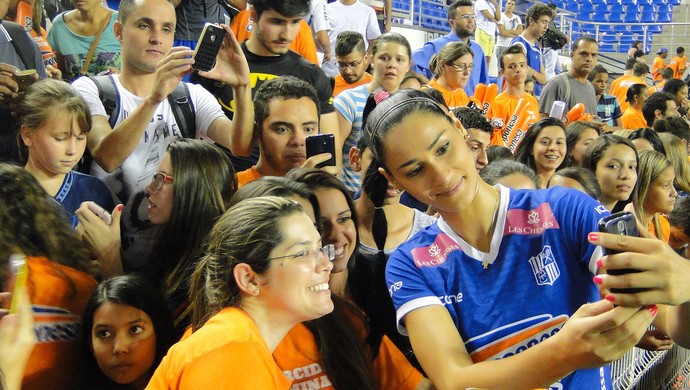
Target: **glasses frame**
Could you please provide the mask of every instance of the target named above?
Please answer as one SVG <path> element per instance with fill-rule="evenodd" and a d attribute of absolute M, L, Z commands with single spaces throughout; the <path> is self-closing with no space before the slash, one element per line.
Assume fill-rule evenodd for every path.
<path fill-rule="evenodd" d="M 301 251 L 302 253 L 274 257 L 265 259 L 268 260 L 289 259 L 293 259 L 302 257 L 306 258 L 310 257 L 316 260 L 317 258 L 312 256 L 321 253 L 331 262 L 335 259 L 335 248 L 333 244 L 329 244 L 319 248 L 306 251 Z"/>
<path fill-rule="evenodd" d="M 345 64 L 338 62 L 336 62 L 336 67 L 337 65 L 338 69 L 344 70 L 348 68 L 355 68 L 362 64 L 364 60 L 366 57 L 366 52 L 359 61 L 355 61 Z"/>
<path fill-rule="evenodd" d="M 154 173 L 152 180 L 152 187 L 156 190 L 161 190 L 163 187 L 164 183 L 173 183 L 173 176 L 171 176 L 159 171 L 158 171 Z M 157 177 L 162 177 L 162 180 L 157 180 Z"/>
<path fill-rule="evenodd" d="M 456 71 L 459 72 L 463 72 L 472 73 L 472 72 L 474 68 L 474 64 L 468 65 L 462 64 L 465 66 L 461 67 L 460 66 L 460 65 L 452 63 L 447 63 L 445 64 L 452 68 Z"/>

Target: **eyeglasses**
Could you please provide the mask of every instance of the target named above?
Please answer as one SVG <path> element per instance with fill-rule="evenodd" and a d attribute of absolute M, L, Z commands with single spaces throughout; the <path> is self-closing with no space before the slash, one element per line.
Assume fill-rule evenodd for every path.
<path fill-rule="evenodd" d="M 469 19 L 474 20 L 476 19 L 476 16 L 473 14 L 464 14 L 457 17 L 458 19 L 465 20 L 465 21 Z"/>
<path fill-rule="evenodd" d="M 173 183 L 173 177 L 169 176 L 162 172 L 156 172 L 153 177 L 152 181 L 153 187 L 157 190 L 161 190 L 165 182 L 166 183 Z"/>
<path fill-rule="evenodd" d="M 474 68 L 473 64 L 468 65 L 466 64 L 458 64 L 448 63 L 446 64 L 459 72 L 472 72 Z"/>
<path fill-rule="evenodd" d="M 323 254 L 329 261 L 333 261 L 335 257 L 335 248 L 333 244 L 329 244 L 321 248 L 310 250 L 305 250 L 301 251 L 296 254 L 275 257 L 266 259 L 268 260 L 287 259 L 294 259 L 305 260 L 310 259 L 316 262 L 318 259 L 319 254 Z"/>
<path fill-rule="evenodd" d="M 341 62 L 337 62 L 337 67 L 342 70 L 349 68 L 355 68 L 360 65 L 363 61 L 364 59 L 364 55 L 359 61 L 355 61 L 348 63 Z"/>

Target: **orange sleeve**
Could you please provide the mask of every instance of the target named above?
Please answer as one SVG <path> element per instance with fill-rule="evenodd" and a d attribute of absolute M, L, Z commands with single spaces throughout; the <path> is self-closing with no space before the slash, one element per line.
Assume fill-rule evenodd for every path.
<path fill-rule="evenodd" d="M 247 28 L 250 22 L 249 19 L 249 10 L 242 10 L 232 21 L 230 27 L 234 34 L 237 40 L 241 43 L 246 40 L 250 37 L 251 33 Z"/>
<path fill-rule="evenodd" d="M 384 335 L 379 348 L 379 352 L 374 362 L 374 373 L 380 389 L 398 389 L 403 390 L 407 389 L 411 390 L 415 388 L 424 377 L 421 373 L 414 368 L 388 337 Z"/>
<path fill-rule="evenodd" d="M 309 25 L 303 20 L 300 23 L 300 29 L 296 37 L 289 48 L 304 57 L 308 61 L 318 66 L 320 66 L 316 52 L 316 45 Z"/>
<path fill-rule="evenodd" d="M 16 16 L 14 21 L 18 24 L 22 26 L 27 31 L 32 28 L 33 10 L 32 6 L 28 3 L 24 1 L 19 1 L 17 5 Z"/>

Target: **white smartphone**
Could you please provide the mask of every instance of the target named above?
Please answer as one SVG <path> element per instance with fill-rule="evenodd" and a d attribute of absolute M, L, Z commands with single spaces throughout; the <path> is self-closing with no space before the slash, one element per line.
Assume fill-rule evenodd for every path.
<path fill-rule="evenodd" d="M 111 225 L 112 221 L 112 217 L 109 212 L 104 209 L 98 205 L 94 202 L 90 201 L 92 202 L 88 202 L 88 208 L 102 220 L 108 225 Z"/>

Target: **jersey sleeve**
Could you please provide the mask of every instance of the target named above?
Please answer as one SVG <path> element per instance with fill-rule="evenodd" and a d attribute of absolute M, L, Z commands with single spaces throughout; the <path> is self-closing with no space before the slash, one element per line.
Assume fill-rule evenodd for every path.
<path fill-rule="evenodd" d="M 80 77 L 73 82 L 72 85 L 83 98 L 88 106 L 92 116 L 97 115 L 108 117 L 104 107 L 99 97 L 97 85 L 88 77 Z"/>
<path fill-rule="evenodd" d="M 623 114 L 619 103 L 617 99 L 614 98 L 613 101 L 613 105 L 614 107 L 611 116 L 613 119 L 617 119 L 622 117 Z"/>
<path fill-rule="evenodd" d="M 320 31 L 329 30 L 329 26 L 327 21 L 326 6 L 326 2 L 323 0 L 311 0 L 317 3 L 314 12 L 312 16 L 311 23 L 313 30 L 316 33 Z"/>
<path fill-rule="evenodd" d="M 568 238 L 570 247 L 584 266 L 588 268 L 593 275 L 597 272 L 596 261 L 604 255 L 601 247 L 590 244 L 587 239 L 588 233 L 598 231 L 598 221 L 611 213 L 605 207 L 591 197 L 577 190 L 555 187 L 550 193 L 548 201 L 552 205 L 556 205 L 553 210 L 563 230 L 564 237 Z"/>
<path fill-rule="evenodd" d="M 188 84 L 190 94 L 194 103 L 195 116 L 196 120 L 196 130 L 197 138 L 204 137 L 206 136 L 208 128 L 215 119 L 225 116 L 219 103 L 210 93 L 201 86 L 192 84 Z"/>
<path fill-rule="evenodd" d="M 421 270 L 415 266 L 411 253 L 408 247 L 397 249 L 390 257 L 386 267 L 386 280 L 392 300 L 396 310 L 396 319 L 398 331 L 403 335 L 407 335 L 407 331 L 404 325 L 404 316 L 413 310 L 432 305 L 442 305 L 442 302 L 428 285 Z"/>
<path fill-rule="evenodd" d="M 367 12 L 368 18 L 366 36 L 366 40 L 373 40 L 377 38 L 381 35 L 380 26 L 379 28 L 377 17 L 376 19 L 376 14 L 373 9 L 370 8 L 368 14 Z"/>

